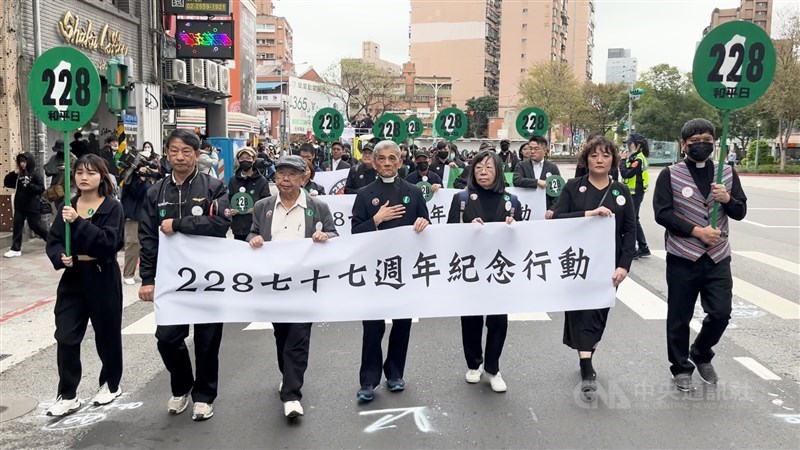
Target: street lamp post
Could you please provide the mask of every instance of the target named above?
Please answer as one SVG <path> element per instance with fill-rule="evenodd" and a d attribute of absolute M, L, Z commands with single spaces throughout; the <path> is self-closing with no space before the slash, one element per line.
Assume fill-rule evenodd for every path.
<path fill-rule="evenodd" d="M 440 88 L 444 86 L 449 84 L 451 85 L 460 80 L 452 80 L 446 83 L 439 83 L 436 75 L 433 76 L 434 82 L 432 83 L 427 81 L 421 80 L 416 80 L 416 82 L 422 83 L 428 85 L 434 89 L 434 122 L 438 114 L 438 93 Z M 433 139 L 437 138 L 435 123 L 433 125 Z"/>
<path fill-rule="evenodd" d="M 755 150 L 756 151 L 755 158 L 755 167 L 757 170 L 759 162 L 760 146 L 760 128 L 762 124 L 760 120 L 757 120 L 756 124 L 757 128 L 757 136 Z"/>

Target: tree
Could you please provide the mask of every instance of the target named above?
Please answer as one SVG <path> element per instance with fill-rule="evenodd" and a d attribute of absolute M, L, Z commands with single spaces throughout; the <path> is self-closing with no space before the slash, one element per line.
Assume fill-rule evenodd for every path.
<path fill-rule="evenodd" d="M 776 69 L 773 82 L 762 100 L 763 107 L 778 121 L 778 139 L 780 143 L 780 171 L 784 172 L 786 163 L 788 140 L 800 116 L 800 50 L 800 11 L 787 9 L 778 14 L 782 26 L 778 34 L 781 38 L 774 41 L 776 52 Z"/>
<path fill-rule="evenodd" d="M 741 150 L 748 149 L 748 144 L 750 140 L 755 138 L 757 134 L 757 122 L 760 120 L 763 113 L 758 104 L 754 104 L 739 110 L 735 110 L 731 112 L 730 120 L 729 135 L 730 138 L 739 140 Z"/>
<path fill-rule="evenodd" d="M 488 136 L 488 116 L 497 114 L 498 108 L 498 101 L 497 97 L 487 95 L 477 98 L 473 97 L 466 101 L 466 111 L 468 119 L 468 128 L 465 137 L 469 138 L 476 137 L 482 137 L 484 138 Z"/>
<path fill-rule="evenodd" d="M 537 107 L 545 111 L 549 118 L 551 130 L 554 123 L 562 123 L 569 120 L 571 113 L 574 113 L 574 103 L 578 100 L 580 89 L 574 74 L 567 64 L 553 61 L 531 65 L 526 78 L 520 82 L 519 93 L 521 98 L 519 108 L 532 107 Z"/>
<path fill-rule="evenodd" d="M 391 109 L 392 105 L 398 102 L 399 98 L 393 94 L 394 78 L 391 74 L 385 72 L 373 65 L 357 59 L 342 59 L 338 65 L 335 64 L 328 69 L 323 77 L 327 86 L 326 93 L 343 101 L 347 106 L 348 118 L 352 123 L 359 114 L 369 114 L 371 108 L 377 113 Z"/>
<path fill-rule="evenodd" d="M 597 84 L 587 81 L 583 86 L 583 94 L 588 107 L 587 114 L 587 126 L 593 131 L 605 134 L 613 128 L 615 124 L 625 119 L 625 113 L 620 113 L 619 103 L 621 95 L 625 95 L 626 100 L 628 88 L 625 83 L 603 83 Z"/>

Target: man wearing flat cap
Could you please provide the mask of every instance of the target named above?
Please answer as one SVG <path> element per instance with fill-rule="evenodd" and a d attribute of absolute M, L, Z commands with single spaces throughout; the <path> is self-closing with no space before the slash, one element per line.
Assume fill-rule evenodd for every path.
<path fill-rule="evenodd" d="M 305 194 L 302 185 L 307 163 L 305 159 L 295 155 L 288 155 L 280 158 L 275 165 L 275 180 L 279 195 L 260 199 L 254 206 L 252 226 L 247 240 L 252 248 L 257 249 L 263 246 L 264 242 L 274 242 L 310 238 L 317 243 L 323 243 L 334 237 L 338 236 L 330 210 L 327 204 Z M 312 323 L 273 323 L 277 351 L 278 367 L 282 374 L 279 390 L 285 416 L 291 420 L 304 414 L 300 401 L 302 397 L 301 391 L 307 366 Z"/>

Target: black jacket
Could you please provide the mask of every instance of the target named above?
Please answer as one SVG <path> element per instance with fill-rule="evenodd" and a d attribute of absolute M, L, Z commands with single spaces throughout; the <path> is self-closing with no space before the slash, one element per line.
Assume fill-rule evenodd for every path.
<path fill-rule="evenodd" d="M 4 187 L 16 190 L 14 197 L 14 211 L 39 213 L 41 209 L 40 207 L 41 195 L 44 191 L 44 184 L 43 177 L 36 170 L 36 165 L 33 157 L 30 153 L 26 152 L 17 156 L 17 168 L 19 168 L 19 162 L 23 157 L 27 162 L 26 170 L 18 175 L 12 171 L 5 176 L 4 181 Z"/>
<path fill-rule="evenodd" d="M 442 180 L 446 179 L 445 178 L 445 170 L 449 170 L 449 165 L 451 161 L 442 162 L 437 158 L 435 157 L 432 162 L 429 169 L 430 170 L 437 173 Z M 457 167 L 464 169 L 467 166 L 464 162 L 457 158 L 456 157 L 453 161 Z"/>
<path fill-rule="evenodd" d="M 142 285 L 151 285 L 155 284 L 160 224 L 164 219 L 174 219 L 173 226 L 174 231 L 186 234 L 225 238 L 232 219 L 225 216 L 224 211 L 229 208 L 228 192 L 222 181 L 198 172 L 196 168 L 194 173 L 187 178 L 181 186 L 176 185 L 172 175 L 166 177 L 155 184 L 148 190 L 139 220 L 140 262 L 140 275 L 142 279 Z"/>
<path fill-rule="evenodd" d="M 513 180 L 514 187 L 534 189 L 538 189 L 538 180 L 546 180 L 549 175 L 560 175 L 560 171 L 556 165 L 548 160 L 544 159 L 543 166 L 540 177 L 536 178 L 532 160 L 526 160 L 517 164 L 514 171 Z M 546 206 L 547 210 L 552 210 L 555 204 L 557 198 L 546 196 Z"/>
<path fill-rule="evenodd" d="M 149 179 L 134 175 L 129 182 L 123 185 L 121 191 L 121 202 L 123 207 L 125 218 L 130 220 L 137 221 L 139 220 L 145 198 L 148 190 L 152 185 Z"/>
<path fill-rule="evenodd" d="M 405 214 L 398 219 L 383 222 L 376 227 L 373 218 L 380 208 L 388 199 L 376 191 L 382 186 L 378 184 L 384 182 L 380 179 L 376 180 L 358 191 L 353 207 L 352 228 L 352 234 L 388 229 L 409 225 L 413 225 L 417 218 L 423 217 L 430 222 L 427 205 L 420 188 L 398 177 L 395 181 L 395 185 L 399 188 L 399 199 L 408 198 L 408 203 L 405 203 Z M 389 206 L 395 206 L 391 202 Z"/>
<path fill-rule="evenodd" d="M 265 177 L 255 171 L 251 177 L 245 178 L 241 176 L 241 171 L 237 171 L 236 175 L 230 180 L 228 188 L 228 194 L 229 204 L 234 194 L 242 192 L 246 192 L 253 198 L 253 206 L 259 200 L 270 196 L 271 194 L 268 182 Z M 235 235 L 246 235 L 250 232 L 250 228 L 252 224 L 252 214 L 246 214 L 240 213 L 232 217 L 231 229 Z"/>
<path fill-rule="evenodd" d="M 312 190 L 317 191 L 317 195 L 326 195 L 325 190 L 323 187 L 312 180 L 309 180 L 303 187 L 309 194 Z"/>
<path fill-rule="evenodd" d="M 79 217 L 71 223 L 71 255 L 84 255 L 95 258 L 103 265 L 116 265 L 116 253 L 123 248 L 124 242 L 124 218 L 122 206 L 117 200 L 111 197 L 106 197 L 92 217 L 86 219 Z M 65 251 L 65 225 L 62 214 L 63 203 L 56 210 L 55 219 L 49 231 L 46 242 L 46 252 L 56 271 L 65 267 L 61 261 L 61 256 Z M 78 196 L 71 199 L 71 206 L 77 209 Z"/>
<path fill-rule="evenodd" d="M 356 194 L 359 189 L 368 185 L 377 179 L 377 172 L 372 168 L 367 169 L 363 164 L 359 164 L 351 168 L 346 181 L 344 193 L 347 194 Z"/>
<path fill-rule="evenodd" d="M 508 193 L 497 193 L 484 191 L 473 201 L 469 195 L 467 198 L 463 213 L 461 212 L 460 197 L 458 193 L 453 196 L 448 216 L 447 223 L 470 223 L 476 218 L 481 218 L 485 223 L 492 222 L 504 222 L 511 213 L 516 221 L 522 221 L 522 212 L 520 207 L 515 207 L 513 212 L 505 209 L 505 201 L 504 197 Z M 495 197 L 496 204 L 494 209 L 482 203 L 482 199 Z"/>
<path fill-rule="evenodd" d="M 416 169 L 414 171 L 408 174 L 404 179 L 410 183 L 414 185 L 422 181 L 422 175 Z M 442 179 L 436 173 L 429 170 L 426 175 L 428 178 L 427 182 L 431 184 L 431 185 L 436 184 L 442 185 L 443 183 Z"/>
<path fill-rule="evenodd" d="M 503 172 L 513 172 L 519 162 L 519 158 L 515 152 L 510 151 L 505 155 L 501 152 L 497 152 L 498 155 L 505 165 Z"/>
<path fill-rule="evenodd" d="M 348 169 L 352 167 L 351 164 L 343 160 L 340 160 L 335 170 L 339 170 Z M 332 162 L 332 160 L 324 160 L 321 166 L 323 170 L 329 170 L 331 166 Z"/>

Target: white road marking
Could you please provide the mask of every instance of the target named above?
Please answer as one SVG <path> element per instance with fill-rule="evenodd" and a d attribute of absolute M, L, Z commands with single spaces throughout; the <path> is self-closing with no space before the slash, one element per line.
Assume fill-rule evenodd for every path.
<path fill-rule="evenodd" d="M 689 324 L 691 329 L 697 333 L 699 333 L 701 329 L 702 325 L 701 322 L 695 319 L 692 319 Z"/>
<path fill-rule="evenodd" d="M 796 225 L 768 225 L 753 221 L 745 219 L 744 218 L 741 222 L 764 228 L 768 228 L 791 229 L 800 229 L 800 226 Z"/>
<path fill-rule="evenodd" d="M 385 319 L 385 324 L 391 325 L 392 323 L 392 319 Z M 419 322 L 419 318 L 412 318 L 412 323 L 417 323 Z"/>
<path fill-rule="evenodd" d="M 273 326 L 271 322 L 253 322 L 243 329 L 243 331 L 262 330 L 269 330 L 273 329 Z"/>
<path fill-rule="evenodd" d="M 771 266 L 788 272 L 795 275 L 800 275 L 800 264 L 784 259 L 756 251 L 733 251 L 734 254 L 742 256 Z"/>
<path fill-rule="evenodd" d="M 667 303 L 647 289 L 636 282 L 632 278 L 628 278 L 620 284 L 616 295 L 618 299 L 645 320 L 665 320 L 667 316 Z"/>
<path fill-rule="evenodd" d="M 741 364 L 761 378 L 765 380 L 778 381 L 782 379 L 773 372 L 752 358 L 748 357 L 734 357 L 734 359 Z"/>
<path fill-rule="evenodd" d="M 151 312 L 135 322 L 126 327 L 122 331 L 122 335 L 154 335 L 156 331 L 155 313 Z"/>
<path fill-rule="evenodd" d="M 747 209 L 748 211 L 752 210 L 756 210 L 777 211 L 800 211 L 800 208 L 776 208 L 758 207 L 754 208 L 752 207 L 748 207 Z"/>
<path fill-rule="evenodd" d="M 526 313 L 508 314 L 508 321 L 550 321 L 551 319 L 548 313 L 541 312 L 537 313 Z"/>

